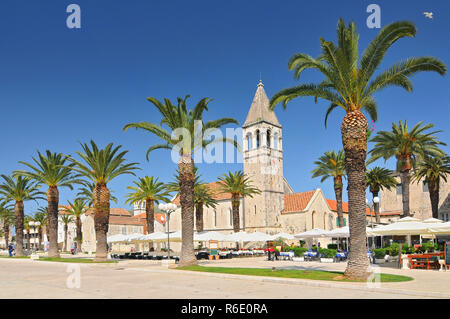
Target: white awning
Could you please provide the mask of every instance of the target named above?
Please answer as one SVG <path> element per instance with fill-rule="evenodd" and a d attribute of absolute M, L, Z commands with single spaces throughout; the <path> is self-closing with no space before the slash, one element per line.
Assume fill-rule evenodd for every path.
<path fill-rule="evenodd" d="M 294 235 L 294 237 L 299 239 L 310 238 L 319 238 L 328 237 L 329 231 L 328 231 L 321 229 L 315 228 L 308 231 Z"/>
<path fill-rule="evenodd" d="M 282 238 L 288 240 L 295 240 L 294 235 L 293 235 L 286 233 L 280 233 L 278 234 L 272 235 L 270 240 L 275 240 L 279 238 Z"/>
<path fill-rule="evenodd" d="M 207 241 L 212 240 L 221 241 L 225 241 L 227 237 L 227 235 L 220 233 L 216 231 L 203 231 L 205 232 L 194 233 L 194 241 Z"/>
<path fill-rule="evenodd" d="M 435 224 L 434 224 L 429 228 L 430 232 L 436 235 L 450 235 L 450 222 L 445 222 L 447 223 Z"/>
<path fill-rule="evenodd" d="M 117 234 L 108 237 L 107 240 L 108 243 L 112 243 L 127 242 L 128 240 L 127 236 L 126 236 L 122 234 Z"/>
<path fill-rule="evenodd" d="M 424 223 L 415 218 L 405 217 L 392 224 L 377 227 L 373 231 L 374 234 L 379 235 L 417 235 L 426 234 L 430 233 L 429 228 L 434 224 L 430 223 Z"/>

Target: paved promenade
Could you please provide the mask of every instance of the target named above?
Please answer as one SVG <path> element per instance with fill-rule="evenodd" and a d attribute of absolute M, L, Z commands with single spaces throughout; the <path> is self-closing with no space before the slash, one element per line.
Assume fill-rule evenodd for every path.
<path fill-rule="evenodd" d="M 366 289 L 366 284 L 340 283 L 274 278 L 188 272 L 163 268 L 155 261 L 121 261 L 116 264 L 76 264 L 0 258 L 0 298 L 167 298 L 177 299 L 184 298 L 249 298 L 253 299 L 272 298 L 435 298 L 450 298 L 450 272 L 445 272 L 412 270 L 406 271 L 382 268 L 382 272 L 401 274 L 415 277 L 415 281 L 402 283 L 382 283 L 380 290 L 371 291 Z M 240 267 L 272 267 L 301 269 L 344 270 L 345 264 L 298 263 L 287 261 L 270 262 L 260 258 L 223 260 L 211 262 L 202 260 L 201 265 Z M 68 277 L 74 274 L 66 271 L 79 266 L 80 288 L 67 288 Z"/>

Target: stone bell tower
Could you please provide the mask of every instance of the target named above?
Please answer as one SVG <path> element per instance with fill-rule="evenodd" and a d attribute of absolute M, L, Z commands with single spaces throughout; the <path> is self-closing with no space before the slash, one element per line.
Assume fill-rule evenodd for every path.
<path fill-rule="evenodd" d="M 252 198 L 248 197 L 244 198 L 244 223 L 246 231 L 259 231 L 267 233 L 279 232 L 281 225 L 280 214 L 284 207 L 284 188 L 283 165 L 282 138 L 282 127 L 279 123 L 275 113 L 269 109 L 269 100 L 265 92 L 263 83 L 260 80 L 257 89 L 243 128 L 244 154 L 244 173 L 249 176 L 254 186 L 258 187 L 261 191 L 261 195 L 256 195 Z"/>

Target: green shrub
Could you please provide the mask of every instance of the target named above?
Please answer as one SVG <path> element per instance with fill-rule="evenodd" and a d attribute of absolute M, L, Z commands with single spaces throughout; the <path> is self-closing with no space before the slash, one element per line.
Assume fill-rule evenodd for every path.
<path fill-rule="evenodd" d="M 416 248 L 415 251 L 418 253 L 425 253 L 426 249 L 423 245 L 421 246 Z"/>
<path fill-rule="evenodd" d="M 384 248 L 376 248 L 378 249 L 374 249 L 375 257 L 377 259 L 383 259 L 385 257 L 386 253 L 386 249 Z"/>
<path fill-rule="evenodd" d="M 337 250 L 335 249 L 325 249 L 324 252 L 325 257 L 328 258 L 334 258 L 336 256 L 337 252 Z"/>
<path fill-rule="evenodd" d="M 399 255 L 400 245 L 401 244 L 395 243 L 391 244 L 387 249 L 387 253 L 390 254 L 388 255 L 394 257 Z"/>
<path fill-rule="evenodd" d="M 305 252 L 307 251 L 307 248 L 303 247 L 298 247 L 299 246 L 295 247 L 291 247 L 291 249 L 294 253 L 294 256 L 297 257 L 303 257 Z"/>
<path fill-rule="evenodd" d="M 403 244 L 402 249 L 402 254 L 413 254 L 414 252 L 414 247 L 407 244 Z"/>
<path fill-rule="evenodd" d="M 337 249 L 338 245 L 336 244 L 328 244 L 327 248 L 330 249 L 338 250 Z"/>

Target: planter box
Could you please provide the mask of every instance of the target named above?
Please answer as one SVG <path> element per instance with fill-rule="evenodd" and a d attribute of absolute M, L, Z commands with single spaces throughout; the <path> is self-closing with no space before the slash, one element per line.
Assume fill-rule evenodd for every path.
<path fill-rule="evenodd" d="M 320 258 L 320 262 L 325 263 L 333 263 L 334 261 L 334 259 L 332 258 Z"/>
<path fill-rule="evenodd" d="M 375 259 L 375 264 L 384 264 L 385 263 L 385 259 Z"/>
<path fill-rule="evenodd" d="M 304 257 L 293 257 L 293 261 L 299 261 L 303 262 L 304 261 Z"/>

